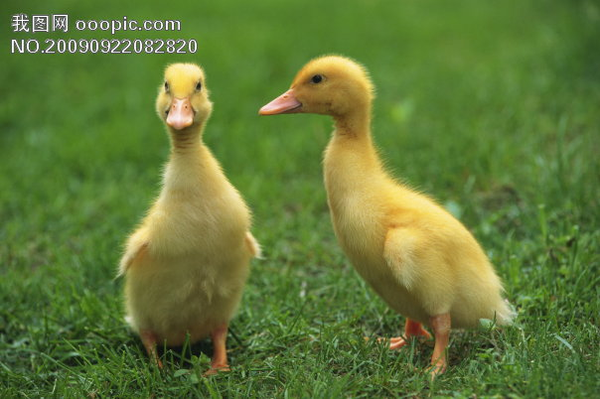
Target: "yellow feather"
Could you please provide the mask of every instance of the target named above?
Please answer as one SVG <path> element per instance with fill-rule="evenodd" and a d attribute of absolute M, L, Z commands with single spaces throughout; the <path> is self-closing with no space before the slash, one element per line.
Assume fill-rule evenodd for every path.
<path fill-rule="evenodd" d="M 337 56 L 324 56 L 313 60 L 303 67 L 294 79 L 289 91 L 261 109 L 261 113 L 267 115 L 290 112 L 326 114 L 334 118 L 335 130 L 324 154 L 324 179 L 333 225 L 338 241 L 357 271 L 392 308 L 411 319 L 428 324 L 433 316 L 449 313 L 454 327 L 476 327 L 480 318 L 497 319 L 499 324 L 509 324 L 514 314 L 502 297 L 503 287 L 491 264 L 475 239 L 463 225 L 433 200 L 392 179 L 385 170 L 372 142 L 370 129 L 371 103 L 374 97 L 374 89 L 365 67 L 348 58 Z M 288 110 L 286 104 L 295 107 Z"/>
<path fill-rule="evenodd" d="M 195 64 L 173 64 L 165 70 L 165 83 L 161 84 L 156 104 L 158 115 L 165 121 L 173 97 L 189 99 L 194 111 L 193 124 L 179 131 L 167 126 L 173 148 L 164 172 L 162 190 L 139 227 L 128 239 L 125 252 L 118 271 L 125 276 L 125 303 L 130 324 L 136 332 L 151 331 L 160 343 L 166 341 L 167 345 L 181 345 L 189 332 L 192 342 L 206 337 L 220 325 L 229 321 L 237 308 L 249 273 L 249 260 L 260 254 L 260 247 L 250 232 L 250 213 L 238 191 L 230 184 L 217 161 L 202 141 L 202 132 L 212 109 L 205 86 L 204 72 Z"/>

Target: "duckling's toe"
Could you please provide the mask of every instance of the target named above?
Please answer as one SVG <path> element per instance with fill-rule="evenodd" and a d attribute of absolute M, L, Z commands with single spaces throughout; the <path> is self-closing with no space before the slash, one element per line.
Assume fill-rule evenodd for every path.
<path fill-rule="evenodd" d="M 445 358 L 441 358 L 436 362 L 432 365 L 429 371 L 430 375 L 432 381 L 438 376 L 446 372 L 447 367 L 447 363 Z"/>
<path fill-rule="evenodd" d="M 402 337 L 394 337 L 389 339 L 390 345 L 389 343 L 389 348 L 390 350 L 394 350 L 399 349 L 403 347 L 408 343 L 406 339 Z"/>
<path fill-rule="evenodd" d="M 228 364 L 225 364 L 221 365 L 211 365 L 211 368 L 202 375 L 206 377 L 218 374 L 220 372 L 227 372 L 231 371 L 231 370 Z"/>

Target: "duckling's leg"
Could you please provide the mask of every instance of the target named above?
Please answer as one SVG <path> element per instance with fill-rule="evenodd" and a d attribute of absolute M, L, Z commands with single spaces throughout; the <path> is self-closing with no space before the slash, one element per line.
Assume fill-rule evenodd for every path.
<path fill-rule="evenodd" d="M 158 356 L 157 351 L 157 343 L 158 339 L 155 333 L 151 331 L 147 330 L 140 330 L 140 337 L 149 356 L 154 363 L 162 370 L 163 366 Z"/>
<path fill-rule="evenodd" d="M 440 374 L 444 373 L 447 367 L 446 350 L 449 340 L 449 335 L 451 327 L 451 319 L 449 313 L 438 315 L 430 318 L 430 323 L 435 336 L 435 344 L 433 354 L 431 359 L 432 371 L 432 378 Z"/>
<path fill-rule="evenodd" d="M 213 345 L 213 355 L 211 363 L 211 368 L 204 375 L 211 375 L 215 374 L 220 371 L 228 371 L 230 370 L 227 359 L 226 345 L 226 341 L 228 329 L 228 324 L 224 323 L 215 329 L 211 334 Z"/>
<path fill-rule="evenodd" d="M 421 323 L 415 321 L 407 318 L 406 320 L 404 337 L 394 337 L 390 339 L 390 349 L 397 349 L 401 348 L 407 344 L 410 337 L 424 337 L 430 340 L 431 336 L 423 327 Z"/>

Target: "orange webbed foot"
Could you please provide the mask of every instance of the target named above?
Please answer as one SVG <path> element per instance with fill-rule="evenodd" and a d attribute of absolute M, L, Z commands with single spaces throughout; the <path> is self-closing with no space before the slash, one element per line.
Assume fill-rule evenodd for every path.
<path fill-rule="evenodd" d="M 400 349 L 401 348 L 408 344 L 408 340 L 402 337 L 393 337 L 389 339 L 389 349 L 392 350 Z M 383 339 L 379 339 L 382 340 L 383 342 Z"/>
<path fill-rule="evenodd" d="M 219 365 L 215 365 L 211 364 L 211 367 L 202 375 L 206 377 L 210 376 L 215 375 L 221 372 L 227 372 L 231 371 L 230 366 L 227 364 Z"/>
<path fill-rule="evenodd" d="M 431 339 L 431 335 L 423 328 L 422 324 L 411 319 L 407 319 L 405 326 L 405 332 L 404 336 L 400 337 L 394 337 L 389 339 L 389 349 L 392 350 L 400 349 L 401 348 L 408 344 L 410 338 L 413 337 Z M 381 338 L 377 340 L 380 342 L 385 340 Z"/>

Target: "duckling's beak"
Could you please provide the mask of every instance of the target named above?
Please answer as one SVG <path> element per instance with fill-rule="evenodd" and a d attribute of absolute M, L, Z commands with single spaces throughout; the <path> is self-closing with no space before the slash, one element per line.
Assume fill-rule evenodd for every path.
<path fill-rule="evenodd" d="M 273 115 L 285 113 L 296 113 L 301 111 L 302 103 L 299 102 L 295 96 L 294 90 L 291 89 L 286 92 L 269 103 L 263 106 L 259 111 L 259 115 Z"/>
<path fill-rule="evenodd" d="M 166 121 L 167 125 L 171 127 L 176 130 L 181 130 L 193 124 L 194 118 L 194 111 L 190 101 L 189 97 L 183 99 L 177 98 L 173 98 Z"/>

